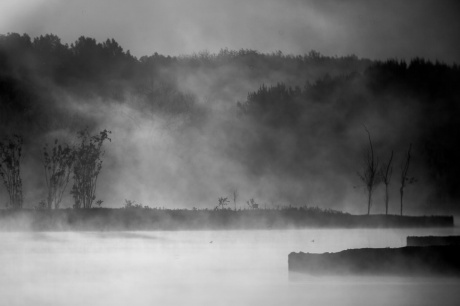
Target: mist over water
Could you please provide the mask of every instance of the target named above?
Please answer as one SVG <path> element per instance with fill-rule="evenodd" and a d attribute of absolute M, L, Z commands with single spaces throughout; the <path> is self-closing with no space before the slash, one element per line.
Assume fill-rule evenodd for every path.
<path fill-rule="evenodd" d="M 70 0 L 66 1 L 0 0 L 0 166 L 11 165 L 17 175 L 0 186 L 0 306 L 129 305 L 458 305 L 460 300 L 460 277 L 317 276 L 288 272 L 288 255 L 292 252 L 324 253 L 361 248 L 397 248 L 406 246 L 406 236 L 460 235 L 458 224 L 450 228 L 451 217 L 410 218 L 406 215 L 460 214 L 459 160 L 460 102 L 460 6 L 458 0 L 385 0 L 283 0 L 135 0 Z M 43 148 L 45 144 L 80 144 L 82 131 L 111 138 L 103 143 L 102 169 L 84 210 L 74 188 L 81 160 L 73 155 L 73 173 L 61 204 L 51 208 L 50 179 L 45 176 Z M 383 186 L 381 173 L 369 173 L 369 158 L 378 170 L 394 155 L 391 182 Z M 24 140 L 22 151 L 13 145 L 8 148 L 23 153 L 15 164 L 4 144 L 11 138 Z M 389 216 L 385 215 L 385 190 L 389 190 Z M 418 224 L 425 228 L 386 228 Z M 15 199 L 7 182 L 15 182 Z M 353 226 L 386 227 L 361 230 Z M 283 230 L 229 230 L 235 228 Z M 166 231 L 185 228 L 206 230 Z M 425 255 L 416 254 L 415 263 Z M 69 150 L 77 155 L 84 150 Z"/>
<path fill-rule="evenodd" d="M 209 304 L 228 305 L 278 305 L 282 304 L 301 305 L 308 303 L 319 305 L 430 305 L 434 304 L 455 305 L 460 297 L 457 289 L 459 284 L 458 278 L 400 277 L 368 277 L 350 276 L 332 277 L 289 275 L 287 267 L 287 255 L 293 251 L 318 253 L 339 251 L 350 248 L 375 247 L 400 247 L 406 245 L 405 237 L 409 235 L 459 235 L 459 228 L 437 229 L 380 229 L 332 230 L 236 231 L 141 232 L 19 233 L 0 233 L 0 261 L 15 263 L 0 266 L 0 283 L 2 290 L 2 301 L 10 305 L 80 305 L 84 304 L 139 305 L 178 305 L 182 304 L 197 305 Z"/>

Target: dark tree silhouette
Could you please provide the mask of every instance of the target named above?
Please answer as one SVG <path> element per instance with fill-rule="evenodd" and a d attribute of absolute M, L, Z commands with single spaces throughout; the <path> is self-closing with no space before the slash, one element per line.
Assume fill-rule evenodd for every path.
<path fill-rule="evenodd" d="M 358 173 L 358 175 L 366 187 L 368 195 L 368 211 L 367 213 L 369 216 L 372 203 L 372 197 L 375 187 L 378 183 L 378 179 L 377 172 L 379 167 L 377 159 L 375 155 L 370 133 L 368 129 L 364 127 L 368 135 L 369 143 L 369 147 L 366 151 L 365 161 L 365 165 L 363 171 Z"/>
<path fill-rule="evenodd" d="M 218 198 L 218 208 L 220 205 L 221 209 L 224 209 L 224 206 L 228 204 L 229 202 L 228 198 L 226 196 L 225 198 L 222 197 Z"/>
<path fill-rule="evenodd" d="M 98 176 L 102 168 L 102 158 L 104 154 L 102 147 L 105 140 L 112 140 L 107 136 L 112 132 L 105 130 L 101 131 L 98 135 L 90 136 L 88 129 L 78 132 L 78 139 L 80 140 L 80 144 L 76 147 L 74 153 L 75 157 L 75 161 L 73 169 L 73 174 L 74 184 L 71 191 L 75 201 L 74 208 L 91 208 L 96 197 L 96 189 Z M 100 204 L 101 200 L 96 203 Z"/>
<path fill-rule="evenodd" d="M 393 151 L 392 151 L 389 159 L 388 162 L 383 164 L 379 171 L 380 177 L 382 181 L 385 185 L 385 214 L 388 214 L 389 198 L 389 187 L 391 180 L 392 173 L 392 169 Z"/>
<path fill-rule="evenodd" d="M 20 173 L 20 164 L 22 153 L 23 137 L 16 135 L 12 135 L 14 136 L 6 138 L 3 142 L 0 142 L 0 176 L 8 193 L 10 201 L 7 207 L 12 208 L 22 208 L 23 204 L 23 200 L 22 181 Z"/>
<path fill-rule="evenodd" d="M 411 157 L 411 152 L 412 144 L 410 144 L 409 148 L 406 155 L 405 159 L 402 164 L 401 169 L 401 175 L 400 196 L 400 214 L 402 217 L 403 213 L 403 200 L 404 190 L 407 185 L 415 182 L 415 178 L 413 177 L 408 177 L 408 173 Z"/>
<path fill-rule="evenodd" d="M 64 145 L 59 144 L 58 140 L 55 140 L 53 148 L 49 151 L 47 143 L 43 149 L 43 164 L 45 171 L 45 177 L 47 190 L 46 207 L 48 210 L 53 208 L 58 209 L 62 200 L 63 195 L 69 181 L 70 175 L 72 171 L 75 159 L 75 150 L 66 144 Z"/>
<path fill-rule="evenodd" d="M 233 203 L 234 201 L 235 210 L 236 212 L 236 204 L 239 194 L 237 189 L 235 189 L 232 191 Z"/>

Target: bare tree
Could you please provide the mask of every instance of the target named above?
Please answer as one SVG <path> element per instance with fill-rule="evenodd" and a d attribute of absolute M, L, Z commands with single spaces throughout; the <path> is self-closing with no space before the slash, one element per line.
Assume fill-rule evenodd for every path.
<path fill-rule="evenodd" d="M 49 152 L 47 143 L 43 150 L 43 163 L 45 171 L 45 179 L 48 192 L 46 201 L 45 208 L 50 209 L 54 208 L 58 209 L 60 206 L 64 192 L 68 184 L 75 158 L 74 150 L 67 144 L 63 146 L 58 143 L 58 140 L 55 140 L 53 148 Z"/>
<path fill-rule="evenodd" d="M 368 135 L 369 143 L 369 147 L 366 152 L 365 162 L 365 166 L 362 172 L 358 172 L 358 175 L 366 187 L 368 194 L 368 215 L 370 214 L 370 210 L 372 203 L 372 196 L 374 189 L 378 182 L 377 172 L 378 170 L 378 162 L 375 156 L 372 142 L 370 133 L 368 129 L 364 126 L 365 129 Z"/>
<path fill-rule="evenodd" d="M 91 208 L 95 197 L 98 176 L 102 167 L 102 159 L 104 152 L 102 149 L 103 141 L 111 139 L 107 136 L 112 132 L 105 130 L 101 131 L 98 135 L 90 136 L 87 128 L 78 133 L 78 139 L 80 140 L 80 144 L 75 149 L 75 161 L 73 169 L 74 184 L 71 191 L 75 201 L 74 208 Z M 95 202 L 99 205 L 103 202 L 102 201 Z"/>
<path fill-rule="evenodd" d="M 235 188 L 232 192 L 233 200 L 235 208 L 235 212 L 236 210 L 236 202 L 238 198 L 239 194 L 238 195 L 238 190 L 236 189 Z"/>
<path fill-rule="evenodd" d="M 383 182 L 385 185 L 385 211 L 386 215 L 388 215 L 389 193 L 389 187 L 391 179 L 392 173 L 393 168 L 392 170 L 393 151 L 392 151 L 388 162 L 383 164 L 379 171 L 380 177 Z"/>
<path fill-rule="evenodd" d="M 22 208 L 23 202 L 22 180 L 20 174 L 20 162 L 22 154 L 23 137 L 14 134 L 12 137 L 8 137 L 2 142 L 0 142 L 0 177 L 1 177 L 9 195 L 10 202 L 6 207 L 17 208 Z"/>
<path fill-rule="evenodd" d="M 414 177 L 408 177 L 408 173 L 411 157 L 411 150 L 412 144 L 410 144 L 406 157 L 401 167 L 401 176 L 400 197 L 400 211 L 401 217 L 403 214 L 403 200 L 404 190 L 407 185 L 408 184 L 412 184 L 416 181 Z"/>

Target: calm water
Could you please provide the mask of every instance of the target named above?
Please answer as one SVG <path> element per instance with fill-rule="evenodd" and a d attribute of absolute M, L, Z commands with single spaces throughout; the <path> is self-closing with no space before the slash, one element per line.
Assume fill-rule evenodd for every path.
<path fill-rule="evenodd" d="M 289 275 L 287 267 L 287 255 L 292 251 L 317 252 L 328 252 L 360 247 L 404 247 L 407 235 L 460 235 L 460 228 L 448 229 L 411 229 L 397 230 L 379 229 L 255 231 L 139 232 L 39 233 L 0 233 L 0 305 L 246 305 L 458 305 L 460 301 L 460 279 L 450 278 L 337 277 L 320 277 L 306 276 L 299 278 Z"/>

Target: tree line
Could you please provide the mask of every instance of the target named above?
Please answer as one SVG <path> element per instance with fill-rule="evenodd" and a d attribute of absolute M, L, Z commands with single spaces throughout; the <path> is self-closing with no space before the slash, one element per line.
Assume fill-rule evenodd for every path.
<path fill-rule="evenodd" d="M 161 81 L 171 86 L 174 81 L 174 76 L 159 76 L 165 69 L 176 73 L 182 70 L 211 69 L 226 65 L 254 71 L 256 77 L 275 70 L 300 77 L 305 74 L 306 70 L 321 70 L 336 74 L 340 74 L 352 71 L 362 71 L 372 62 L 365 59 L 360 59 L 353 55 L 341 57 L 327 57 L 313 50 L 303 55 L 295 55 L 284 54 L 280 51 L 268 54 L 249 49 L 233 50 L 223 49 L 217 53 L 201 52 L 190 55 L 176 56 L 163 55 L 155 53 L 137 58 L 132 55 L 129 50 L 125 50 L 113 39 L 108 39 L 102 42 L 98 42 L 93 38 L 82 36 L 69 45 L 62 43 L 58 36 L 51 34 L 43 35 L 33 38 L 26 34 L 10 33 L 0 36 L 0 66 L 3 76 L 14 75 L 29 79 L 33 77 L 48 78 L 57 84 L 68 89 L 76 89 L 80 91 L 95 92 L 106 95 L 111 94 L 113 98 L 117 98 L 116 88 L 121 85 L 135 91 L 141 91 L 151 86 L 152 79 L 161 78 Z M 75 81 L 81 86 L 75 88 Z"/>
<path fill-rule="evenodd" d="M 65 128 L 75 132 L 86 126 L 95 129 L 98 124 L 89 116 L 71 114 L 63 106 L 63 97 L 78 98 L 85 101 L 101 99 L 110 103 L 125 103 L 147 114 L 161 114 L 189 116 L 191 124 L 206 122 L 202 119 L 209 109 L 197 102 L 201 97 L 182 88 L 183 75 L 205 75 L 210 89 L 202 94 L 216 97 L 215 93 L 229 92 L 227 115 L 232 118 L 231 123 L 222 128 L 228 133 L 226 152 L 256 176 L 271 172 L 275 175 L 305 179 L 313 172 L 308 162 L 321 154 L 319 150 L 331 148 L 338 153 L 327 157 L 335 168 L 359 149 L 352 142 L 350 130 L 372 121 L 372 114 L 377 114 L 389 128 L 383 136 L 375 135 L 375 149 L 386 147 L 399 152 L 407 151 L 407 143 L 413 143 L 412 149 L 418 156 L 417 164 L 410 165 L 412 170 L 422 167 L 428 171 L 427 179 L 435 185 L 436 197 L 455 201 L 460 199 L 460 191 L 456 177 L 460 170 L 459 147 L 455 140 L 459 125 L 460 70 L 458 66 L 416 58 L 407 62 L 398 60 L 374 61 L 358 58 L 354 55 L 339 57 L 325 56 L 313 51 L 303 55 L 287 55 L 280 52 L 266 54 L 251 50 L 232 50 L 224 49 L 217 53 L 204 52 L 186 56 L 169 56 L 156 53 L 138 58 L 122 48 L 114 39 L 99 42 L 92 38 L 82 36 L 70 45 L 62 43 L 59 37 L 53 34 L 32 38 L 25 34 L 9 33 L 0 37 L 0 137 L 18 133 L 24 136 L 23 141 L 37 139 L 58 128 Z M 236 90 L 249 91 L 247 99 L 237 102 L 232 96 Z M 15 181 L 15 173 L 11 172 L 11 180 Z M 283 149 L 286 142 L 290 150 Z M 73 120 L 71 116 L 82 116 Z"/>
<path fill-rule="evenodd" d="M 421 59 L 414 59 L 408 63 L 394 60 L 376 62 L 361 73 L 354 73 L 333 77 L 327 75 L 303 86 L 293 86 L 283 83 L 268 86 L 262 84 L 258 90 L 249 93 L 246 100 L 238 102 L 239 116 L 254 123 L 255 128 L 261 131 L 257 141 L 246 144 L 253 147 L 259 157 L 256 161 L 258 168 L 273 167 L 267 160 L 272 160 L 272 156 L 285 135 L 295 139 L 296 154 L 290 154 L 288 163 L 282 164 L 283 169 L 292 165 L 292 172 L 301 171 L 308 152 L 315 152 L 319 148 L 336 148 L 338 154 L 332 157 L 332 161 L 342 162 L 341 152 L 353 150 L 346 140 L 352 141 L 350 130 L 363 124 L 375 124 L 376 119 L 381 120 L 377 141 L 378 148 L 409 152 L 405 160 L 410 160 L 412 151 L 416 150 L 418 158 L 412 169 L 423 169 L 426 173 L 424 181 L 434 186 L 433 202 L 455 202 L 460 199 L 460 194 L 456 177 L 460 167 L 460 162 L 457 157 L 460 153 L 460 145 L 455 140 L 460 129 L 460 106 L 458 98 L 460 94 L 460 87 L 455 85 L 460 83 L 460 68 L 456 65 L 448 66 L 439 62 L 435 63 Z M 379 179 L 385 186 L 389 185 L 393 155 L 388 152 L 387 161 L 379 167 L 372 163 L 372 156 L 366 156 L 368 172 L 364 180 L 368 182 Z M 400 179 L 402 187 L 401 195 L 410 181 L 404 174 Z M 412 143 L 411 150 L 407 149 L 407 143 Z M 369 183 L 368 189 L 375 184 Z"/>

